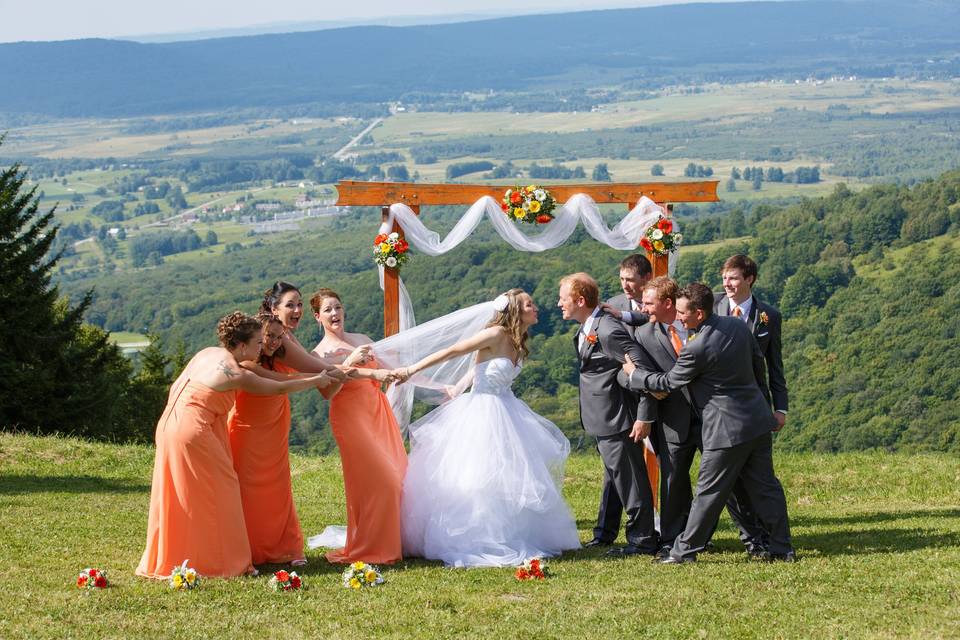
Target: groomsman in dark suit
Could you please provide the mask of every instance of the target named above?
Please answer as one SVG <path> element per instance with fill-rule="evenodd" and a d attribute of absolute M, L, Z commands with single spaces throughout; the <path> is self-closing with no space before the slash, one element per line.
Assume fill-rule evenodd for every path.
<path fill-rule="evenodd" d="M 752 291 L 758 272 L 756 263 L 746 255 L 737 254 L 726 260 L 721 270 L 724 292 L 716 298 L 714 310 L 718 315 L 738 317 L 744 321 L 755 337 L 763 354 L 766 367 L 765 385 L 769 392 L 767 396 L 773 410 L 776 423 L 772 431 L 778 431 L 784 426 L 788 408 L 788 393 L 784 373 L 781 344 L 781 331 L 782 317 L 779 310 L 757 298 Z M 737 482 L 727 506 L 731 518 L 740 530 L 740 536 L 749 554 L 760 556 L 766 546 L 768 536 L 761 526 L 742 484 Z"/>
<path fill-rule="evenodd" d="M 635 338 L 637 330 L 648 321 L 648 315 L 643 313 L 641 299 L 643 288 L 652 276 L 652 268 L 648 259 L 640 254 L 632 254 L 623 259 L 619 266 L 619 277 L 622 293 L 613 297 L 600 306 L 606 313 L 622 321 L 628 333 Z M 593 539 L 585 543 L 586 547 L 612 544 L 619 532 L 623 508 L 616 490 L 609 476 L 605 472 L 603 480 L 602 490 L 596 525 L 593 531 Z"/>
<path fill-rule="evenodd" d="M 603 312 L 599 305 L 599 289 L 595 280 L 585 273 L 576 273 L 564 277 L 560 283 L 558 306 L 564 319 L 578 322 L 580 327 L 574 339 L 579 375 L 579 403 L 581 423 L 587 433 L 596 438 L 606 477 L 610 478 L 627 516 L 625 530 L 627 546 L 611 550 L 610 555 L 655 554 L 658 549 L 657 536 L 654 526 L 652 493 L 647 477 L 642 444 L 636 444 L 647 436 L 654 406 L 638 407 L 637 395 L 621 386 L 617 379 L 622 365 L 629 356 L 634 361 L 647 362 L 647 357 L 618 320 Z M 639 410 L 643 421 L 637 421 Z"/>
<path fill-rule="evenodd" d="M 684 386 L 657 402 L 657 419 L 652 430 L 661 475 L 660 494 L 660 549 L 657 557 L 665 557 L 686 524 L 693 496 L 690 480 L 690 470 L 696 453 L 700 446 L 700 418 L 693 406 L 689 390 Z M 648 355 L 659 372 L 666 372 L 672 369 L 688 336 L 687 330 L 677 316 L 676 304 L 679 288 L 675 282 L 663 275 L 648 282 L 642 292 L 642 309 L 652 320 L 638 329 L 634 337 Z M 622 384 L 629 384 L 625 379 L 621 379 Z"/>
<path fill-rule="evenodd" d="M 746 324 L 738 319 L 713 314 L 714 296 L 707 286 L 695 282 L 680 292 L 677 301 L 677 314 L 688 331 L 696 332 L 683 347 L 672 369 L 664 373 L 634 367 L 629 359 L 624 366 L 631 388 L 673 392 L 686 386 L 702 421 L 702 454 L 695 496 L 685 529 L 677 538 L 669 554 L 662 562 L 672 564 L 695 561 L 697 553 L 704 549 L 737 479 L 741 478 L 759 519 L 770 537 L 765 557 L 771 560 L 794 561 L 784 492 L 774 473 L 772 457 L 772 429 L 777 425 L 758 382 L 763 376 L 763 354 Z"/>

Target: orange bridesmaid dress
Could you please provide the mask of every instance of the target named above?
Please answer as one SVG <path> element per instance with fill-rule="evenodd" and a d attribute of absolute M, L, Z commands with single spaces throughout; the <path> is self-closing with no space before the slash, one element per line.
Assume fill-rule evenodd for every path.
<path fill-rule="evenodd" d="M 254 564 L 271 563 L 284 563 L 305 558 L 304 541 L 293 498 L 289 460 L 290 402 L 287 394 L 263 396 L 237 391 L 236 405 L 228 420 L 228 428 L 234 468 L 238 477 L 245 521 Z M 291 369 L 276 362 L 274 370 L 284 373 L 296 373 Z"/>
<path fill-rule="evenodd" d="M 234 405 L 235 391 L 219 392 L 199 383 L 187 380 L 177 389 L 171 390 L 167 406 L 158 424 L 155 438 L 156 449 L 147 532 L 146 547 L 136 572 L 140 576 L 162 579 L 167 578 L 174 567 L 186 560 L 203 577 L 229 577 L 252 573 L 251 553 L 242 511 L 239 482 L 233 466 L 226 428 L 227 414 Z"/>
<path fill-rule="evenodd" d="M 347 536 L 345 548 L 326 553 L 327 560 L 336 563 L 359 561 L 382 564 L 389 564 L 402 559 L 400 513 L 402 489 L 407 465 L 407 458 L 400 432 L 386 396 L 382 393 L 378 382 L 366 379 L 348 380 L 330 402 L 330 420 L 332 431 L 338 445 L 342 462 L 347 509 Z"/>

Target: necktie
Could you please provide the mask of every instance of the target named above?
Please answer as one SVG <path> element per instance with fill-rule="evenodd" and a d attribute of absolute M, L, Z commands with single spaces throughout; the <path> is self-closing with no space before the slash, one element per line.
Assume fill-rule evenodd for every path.
<path fill-rule="evenodd" d="M 733 311 L 733 315 L 736 317 L 742 317 L 742 312 L 740 307 L 736 306 Z"/>
<path fill-rule="evenodd" d="M 668 329 L 673 347 L 675 351 L 678 356 L 682 347 L 682 343 L 678 334 L 674 326 L 669 324 Z"/>

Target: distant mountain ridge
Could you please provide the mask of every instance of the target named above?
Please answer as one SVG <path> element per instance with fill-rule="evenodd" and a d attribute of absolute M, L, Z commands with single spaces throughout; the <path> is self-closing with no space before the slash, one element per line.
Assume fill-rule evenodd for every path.
<path fill-rule="evenodd" d="M 156 44 L 99 39 L 0 45 L 0 112 L 71 116 L 122 116 L 330 102 L 364 103 L 390 101 L 415 91 L 535 90 L 629 81 L 636 86 L 656 86 L 680 81 L 715 80 L 761 77 L 786 69 L 805 74 L 836 68 L 850 73 L 883 72 L 898 60 L 923 65 L 927 59 L 948 58 L 958 65 L 960 5 L 937 0 L 908 3 L 824 0 L 820 1 L 697 4 L 512 17 L 451 24 L 399 27 L 361 27 Z"/>

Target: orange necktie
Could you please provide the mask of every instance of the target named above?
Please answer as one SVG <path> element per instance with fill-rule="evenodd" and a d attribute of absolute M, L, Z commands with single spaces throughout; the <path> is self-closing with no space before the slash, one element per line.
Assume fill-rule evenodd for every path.
<path fill-rule="evenodd" d="M 733 315 L 736 317 L 742 317 L 742 312 L 740 307 L 736 306 L 733 311 Z"/>
<path fill-rule="evenodd" d="M 678 356 L 682 347 L 682 343 L 678 334 L 674 326 L 669 324 L 668 329 L 673 347 Z"/>

